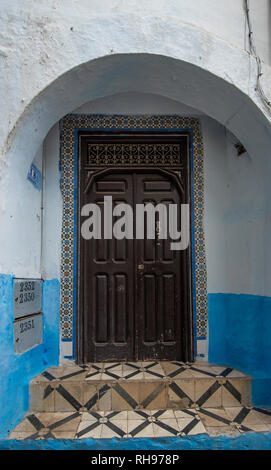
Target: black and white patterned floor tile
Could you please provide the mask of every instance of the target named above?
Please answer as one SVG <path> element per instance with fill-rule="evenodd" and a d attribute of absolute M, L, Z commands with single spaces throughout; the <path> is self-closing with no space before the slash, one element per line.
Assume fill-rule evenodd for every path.
<path fill-rule="evenodd" d="M 19 423 L 9 436 L 10 439 L 29 439 L 34 440 L 54 438 L 74 438 L 77 429 L 81 419 L 81 416 L 79 412 L 71 413 L 65 413 L 56 412 L 52 413 L 38 413 L 29 415 Z"/>
<path fill-rule="evenodd" d="M 110 364 L 104 363 L 98 363 L 92 364 L 89 371 L 86 376 L 86 380 L 105 380 L 103 381 L 110 380 L 116 381 L 119 380 L 126 380 L 133 379 L 131 380 L 153 379 L 157 378 L 162 379 L 166 376 L 159 362 L 123 362 L 125 363 L 114 363 Z"/>
<path fill-rule="evenodd" d="M 271 431 L 271 410 L 262 409 L 250 407 L 226 407 L 223 409 L 215 409 L 201 408 L 199 411 L 199 415 L 207 429 L 210 427 L 228 426 L 236 428 L 240 433 L 252 431 L 264 432 Z"/>
<path fill-rule="evenodd" d="M 98 406 L 98 403 L 106 394 L 115 392 L 131 409 L 145 408 L 146 407 L 150 408 L 151 403 L 164 392 L 166 385 L 164 382 L 160 382 L 154 383 L 153 390 L 149 393 L 139 402 L 136 393 L 137 389 L 131 387 L 128 393 L 122 382 L 117 382 L 110 385 L 107 383 L 102 383 L 97 387 L 95 392 L 90 393 L 86 401 L 79 400 L 74 394 L 77 389 L 64 382 L 57 384 L 55 388 L 48 384 L 44 390 L 43 400 L 46 401 L 54 391 L 56 395 L 61 397 L 62 403 L 70 405 L 68 409 L 77 411 L 90 410 Z M 168 385 L 172 400 L 182 403 L 184 408 L 189 407 L 205 407 L 220 389 L 225 389 L 236 403 L 241 405 L 241 394 L 229 380 L 222 383 L 216 381 L 205 389 L 203 393 L 194 401 L 188 393 L 183 384 L 173 382 Z M 185 386 L 190 387 L 193 391 L 193 384 L 189 384 Z M 59 403 L 60 398 L 57 399 Z"/>
<path fill-rule="evenodd" d="M 180 436 L 204 433 L 205 431 L 204 427 L 196 413 L 190 410 L 186 410 L 181 412 L 176 412 L 172 410 L 154 410 L 156 411 L 136 410 L 138 411 L 118 412 L 91 412 L 84 415 L 77 431 L 76 438 L 99 437 L 103 438 L 110 437 L 151 437 L 174 436 Z"/>
<path fill-rule="evenodd" d="M 166 410 L 144 410 L 101 412 L 92 411 L 79 413 L 40 413 L 28 415 L 14 430 L 10 435 L 10 439 L 30 439 L 69 438 L 73 439 L 100 438 L 110 438 L 115 437 L 120 438 L 155 437 L 173 436 L 180 437 L 208 433 L 212 434 L 212 430 L 216 430 L 216 434 L 223 433 L 242 433 L 252 431 L 263 432 L 271 431 L 271 411 L 265 409 L 241 407 L 230 407 L 232 408 L 211 409 L 201 408 L 197 410 L 193 409 L 177 410 L 170 409 Z"/>
<path fill-rule="evenodd" d="M 114 392 L 133 409 L 148 407 L 155 399 L 166 387 L 172 401 L 177 403 L 182 408 L 199 406 L 216 407 L 224 405 L 238 406 L 242 403 L 249 403 L 249 400 L 243 399 L 241 386 L 237 379 L 242 378 L 243 374 L 231 368 L 206 364 L 185 364 L 179 361 L 165 362 L 153 362 L 98 363 L 82 366 L 62 366 L 49 369 L 43 373 L 35 380 L 44 384 L 44 407 L 36 408 L 53 411 L 47 403 L 52 401 L 53 392 L 60 406 L 54 410 L 74 410 L 79 411 L 83 408 L 89 409 L 99 408 L 98 403 L 103 396 Z M 156 383 L 152 390 L 140 402 L 137 393 L 136 387 L 125 388 L 124 384 L 135 381 L 140 383 L 144 381 Z M 83 389 L 84 383 L 93 384 L 96 388 L 96 392 L 92 386 L 87 399 L 80 398 L 74 382 Z M 166 407 L 167 403 L 161 402 L 153 407 Z M 226 402 L 222 401 L 222 395 L 226 398 Z M 65 407 L 63 400 L 70 405 Z M 199 379 L 206 379 L 195 383 Z"/>
<path fill-rule="evenodd" d="M 51 382 L 56 380 L 59 381 L 70 381 L 74 379 L 78 379 L 79 380 L 85 377 L 86 374 L 88 370 L 88 366 L 86 365 L 79 366 L 73 365 L 72 366 L 68 365 L 68 366 L 53 367 L 43 372 L 40 376 L 42 379 Z"/>
<path fill-rule="evenodd" d="M 58 400 L 58 406 L 60 406 L 60 410 L 68 408 L 69 410 L 80 411 L 87 411 L 97 407 L 98 401 L 102 399 L 107 392 L 110 391 L 110 386 L 107 384 L 103 384 L 99 387 L 93 392 L 91 388 L 89 391 L 88 398 L 85 400 L 80 400 L 74 396 L 74 391 L 78 391 L 78 387 L 68 384 L 63 383 L 58 383 L 54 389 L 49 383 L 44 391 L 43 400 L 46 401 L 51 394 L 55 392 L 55 395 Z M 62 400 L 60 403 L 60 399 Z"/>
<path fill-rule="evenodd" d="M 110 396 L 113 392 L 131 409 L 150 407 L 156 398 L 162 395 L 165 390 L 165 383 L 154 383 L 151 391 L 144 396 L 140 402 L 137 397 L 137 396 L 132 393 L 137 390 L 131 386 L 130 394 L 121 383 L 118 382 L 110 385 L 106 383 L 97 386 L 94 392 L 90 388 L 88 398 L 83 401 L 76 397 L 74 392 L 78 392 L 78 387 L 69 384 L 61 383 L 57 384 L 54 389 L 49 383 L 45 388 L 43 396 L 43 400 L 46 401 L 51 394 L 54 393 L 57 400 L 58 411 L 66 409 L 77 411 L 87 411 L 98 408 L 101 400 L 109 394 Z"/>
<path fill-rule="evenodd" d="M 139 365 L 136 363 L 125 363 L 123 366 L 123 378 L 127 380 L 131 379 L 136 377 L 138 380 L 145 379 L 162 379 L 166 376 L 159 362 L 143 362 Z"/>
<path fill-rule="evenodd" d="M 185 363 L 177 361 L 172 361 L 170 362 L 161 362 L 161 366 L 167 370 L 167 376 L 170 378 L 180 378 L 184 377 L 189 378 L 204 377 L 208 378 L 225 377 L 241 377 L 245 375 L 231 368 L 227 367 L 219 366 L 215 366 L 207 364 L 199 363 Z"/>
<path fill-rule="evenodd" d="M 100 363 L 95 363 L 97 364 L 92 364 L 92 365 L 89 371 L 86 376 L 86 380 L 101 380 L 105 381 L 112 380 L 117 381 L 121 379 L 122 377 L 122 363 L 111 363 L 106 364 Z"/>
<path fill-rule="evenodd" d="M 223 390 L 226 390 L 231 399 L 233 405 L 237 405 L 238 403 L 241 407 L 242 397 L 240 391 L 236 388 L 236 384 L 229 380 L 223 378 L 213 381 L 209 381 L 205 384 L 199 383 L 201 392 L 197 397 L 194 397 L 194 387 L 193 383 L 174 381 L 169 384 L 170 393 L 174 400 L 178 400 L 185 405 L 183 407 L 196 407 L 194 406 L 202 407 L 208 405 L 210 406 L 211 400 L 217 401 L 219 397 L 215 395 Z M 216 406 L 222 406 L 222 395 L 220 395 L 220 403 L 216 403 Z"/>
<path fill-rule="evenodd" d="M 126 414 L 123 418 L 124 412 L 111 411 L 113 412 L 96 412 L 84 413 L 82 416 L 82 420 L 80 424 L 75 437 L 80 439 L 90 437 L 97 438 L 101 438 L 102 434 L 107 437 L 119 437 L 121 438 L 125 436 L 127 432 L 126 429 Z"/>
<path fill-rule="evenodd" d="M 224 377 L 231 378 L 244 377 L 245 375 L 238 371 L 229 367 L 217 366 L 201 363 L 185 363 L 178 361 L 160 361 L 142 362 L 137 362 L 96 363 L 79 366 L 75 364 L 51 368 L 46 371 L 37 377 L 38 382 L 40 379 L 51 381 L 55 380 L 68 381 L 84 378 L 88 381 L 92 380 L 96 381 L 140 380 L 144 379 L 151 380 L 167 378 L 170 379 L 191 378 L 202 377 L 211 378 Z"/>

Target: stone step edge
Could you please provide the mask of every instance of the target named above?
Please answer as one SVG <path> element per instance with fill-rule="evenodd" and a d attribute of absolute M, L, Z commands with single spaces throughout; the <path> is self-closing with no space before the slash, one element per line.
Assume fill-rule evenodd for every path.
<path fill-rule="evenodd" d="M 229 406 L 224 405 L 218 406 L 210 405 L 204 406 L 200 406 L 192 404 L 191 406 L 183 407 L 176 405 L 177 406 L 172 405 L 164 407 L 154 408 L 145 408 L 139 406 L 135 408 L 125 409 L 116 409 L 112 410 L 102 409 L 104 410 L 98 409 L 88 409 L 83 407 L 78 410 L 78 413 L 90 413 L 95 412 L 99 413 L 102 412 L 106 413 L 119 412 L 117 413 L 125 412 L 142 411 L 147 413 L 157 411 L 166 411 L 168 410 L 175 411 L 192 410 L 196 412 L 202 409 L 216 409 L 220 410 L 224 408 L 237 408 L 244 407 L 248 409 L 254 409 L 255 407 L 251 405 L 233 404 Z M 67 413 L 73 413 L 73 411 L 67 411 L 68 410 L 60 411 L 55 411 L 47 412 L 32 410 L 30 408 L 29 412 L 38 413 L 36 412 L 45 413 L 60 413 L 58 412 Z"/>
<path fill-rule="evenodd" d="M 75 380 L 67 378 L 66 380 L 55 378 L 56 379 L 46 381 L 46 380 L 35 378 L 31 380 L 30 385 L 50 385 L 63 384 L 67 383 L 76 385 L 85 384 L 89 385 L 106 384 L 110 385 L 111 384 L 121 383 L 122 384 L 163 383 L 184 382 L 189 382 L 193 381 L 196 382 L 204 380 L 217 381 L 222 384 L 228 381 L 237 381 L 251 382 L 252 378 L 250 376 L 234 377 L 214 376 L 216 377 L 181 377 L 183 378 L 173 377 L 174 378 L 166 377 L 161 379 L 159 378 L 152 378 L 137 380 L 129 379 L 127 380 L 122 378 L 109 380 L 107 379 L 103 380 L 99 379 L 95 380 L 88 380 L 84 378 L 79 380 Z"/>

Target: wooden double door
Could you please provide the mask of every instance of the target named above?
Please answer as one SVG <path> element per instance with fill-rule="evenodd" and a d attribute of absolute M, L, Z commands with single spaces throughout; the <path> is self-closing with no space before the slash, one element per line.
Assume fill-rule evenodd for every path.
<path fill-rule="evenodd" d="M 161 224 L 157 211 L 155 215 L 153 239 L 147 238 L 147 222 L 145 214 L 143 238 L 136 238 L 137 224 L 143 222 L 136 219 L 136 204 L 171 204 L 189 203 L 189 194 L 186 185 L 187 178 L 180 179 L 176 172 L 159 167 L 109 167 L 91 168 L 82 164 L 81 171 L 80 211 L 85 204 L 94 203 L 100 208 L 102 238 L 86 240 L 80 236 L 79 246 L 80 256 L 79 285 L 79 351 L 81 362 L 97 361 L 101 362 L 143 360 L 192 360 L 191 283 L 190 258 L 190 247 L 182 251 L 170 249 L 172 240 L 158 237 Z M 112 210 L 120 203 L 129 204 L 133 212 L 133 226 L 128 237 L 120 240 L 115 237 L 104 239 L 104 223 L 105 201 L 108 196 L 112 196 Z M 110 234 L 111 226 L 119 217 L 114 216 L 110 219 L 110 207 L 107 207 L 106 224 Z M 177 224 L 180 228 L 180 217 Z"/>

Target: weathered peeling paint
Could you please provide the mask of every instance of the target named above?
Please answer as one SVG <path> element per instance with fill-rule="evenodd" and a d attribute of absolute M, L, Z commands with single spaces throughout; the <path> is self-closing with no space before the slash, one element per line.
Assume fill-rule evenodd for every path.
<path fill-rule="evenodd" d="M 271 223 L 270 160 L 271 135 L 270 118 L 265 111 L 255 90 L 256 66 L 254 59 L 247 54 L 244 44 L 246 35 L 242 0 L 226 0 L 217 8 L 217 0 L 196 0 L 149 1 L 139 0 L 112 2 L 108 0 L 94 0 L 90 6 L 88 0 L 66 3 L 55 1 L 53 6 L 46 0 L 24 2 L 3 0 L 1 7 L 1 54 L 4 71 L 0 80 L 0 95 L 3 118 L 0 130 L 1 159 L 0 202 L 1 231 L 0 236 L 0 272 L 10 273 L 0 279 L 0 326 L 0 350 L 4 358 L 2 372 L 5 378 L 0 389 L 5 406 L 1 419 L 2 432 L 20 420 L 28 406 L 28 381 L 47 366 L 56 364 L 58 359 L 58 321 L 57 317 L 59 294 L 55 284 L 44 284 L 47 313 L 45 328 L 50 334 L 43 344 L 19 358 L 14 356 L 12 346 L 11 275 L 39 277 L 43 268 L 40 264 L 40 225 L 35 211 L 40 202 L 26 178 L 27 172 L 49 130 L 63 115 L 84 104 L 105 97 L 132 92 L 157 96 L 190 106 L 210 116 L 226 127 L 236 135 L 248 150 L 250 162 L 223 159 L 223 171 L 232 166 L 224 185 L 229 185 L 229 192 L 224 192 L 228 205 L 220 217 L 222 222 L 214 237 L 208 234 L 207 267 L 215 274 L 220 266 L 219 276 L 209 276 L 209 290 L 216 292 L 239 292 L 270 296 L 271 257 L 270 244 Z M 217 341 L 219 329 L 225 318 L 229 319 L 226 304 L 213 311 L 215 320 L 212 336 L 213 360 L 220 358 L 228 365 L 241 366 L 254 373 L 258 363 L 263 370 L 253 381 L 254 398 L 259 404 L 268 403 L 270 376 L 267 362 L 270 358 L 269 319 L 271 311 L 256 300 L 246 299 L 251 324 L 245 322 L 245 315 L 241 318 L 239 314 L 244 311 L 244 306 L 232 299 L 229 303 L 233 313 L 230 317 L 231 324 L 242 324 L 243 331 L 234 328 L 224 349 L 225 336 L 221 330 L 221 344 Z M 221 193 L 221 179 L 216 187 L 212 186 L 213 173 L 208 167 L 208 180 L 215 201 Z M 196 445 L 227 445 L 223 439 L 203 440 L 195 438 Z M 266 89 L 270 88 L 271 70 L 267 60 L 262 81 Z M 52 251 L 56 238 L 49 233 L 43 235 L 43 241 Z M 244 445 L 257 445 L 251 436 L 239 441 Z M 158 445 L 164 440 L 145 440 L 140 445 Z M 59 269 L 55 260 L 55 266 L 47 260 L 47 271 Z M 213 227 L 208 218 L 208 228 L 219 226 L 214 216 Z M 265 437 L 261 435 L 257 440 L 265 446 Z M 217 147 L 215 158 L 219 159 L 221 148 Z M 89 445 L 104 445 L 94 441 L 90 440 Z M 250 178 L 254 172 L 255 187 Z M 119 445 L 114 440 L 106 445 Z M 258 33 L 262 39 L 264 35 L 260 28 Z M 265 359 L 259 364 L 261 353 Z M 236 348 L 234 341 L 241 342 Z M 51 195 L 51 204 L 56 202 Z"/>
<path fill-rule="evenodd" d="M 209 361 L 213 363 L 225 365 L 236 368 L 247 374 L 252 376 L 252 401 L 255 406 L 271 406 L 271 337 L 270 333 L 271 329 L 271 298 L 269 297 L 251 295 L 221 294 L 208 294 L 209 344 Z"/>
<path fill-rule="evenodd" d="M 264 450 L 270 450 L 271 436 L 270 432 L 263 433 L 250 432 L 237 436 L 232 436 L 222 435 L 215 437 L 204 434 L 194 436 L 153 438 L 138 438 L 120 439 L 116 438 L 108 439 L 77 439 L 71 440 L 53 439 L 33 441 L 29 440 L 24 441 L 14 440 L 0 440 L 0 449 L 5 450 L 116 450 L 135 450 L 139 451 L 146 450 L 162 451 L 173 450 Z"/>
<path fill-rule="evenodd" d="M 23 417 L 29 408 L 29 384 L 30 380 L 49 366 L 58 365 L 59 353 L 59 284 L 58 280 L 45 281 L 43 285 L 43 319 L 44 323 L 43 332 L 43 343 L 21 355 L 14 354 L 13 340 L 13 276 L 1 274 L 0 277 L 0 346 L 1 368 L 0 395 L 2 405 L 0 416 L 0 438 L 6 437 L 8 433 Z"/>

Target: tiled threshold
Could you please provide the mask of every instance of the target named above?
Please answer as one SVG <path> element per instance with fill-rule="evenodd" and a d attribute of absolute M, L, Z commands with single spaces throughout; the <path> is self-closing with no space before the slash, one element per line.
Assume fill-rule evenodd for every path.
<path fill-rule="evenodd" d="M 178 410 L 148 410 L 101 412 L 94 411 L 84 412 L 58 412 L 29 414 L 9 435 L 9 439 L 26 440 L 59 439 L 115 438 L 156 438 L 172 436 L 177 437 L 192 436 L 204 434 L 211 436 L 217 436 L 221 435 L 236 436 L 253 431 L 260 432 L 266 432 L 271 431 L 271 411 L 249 407 L 225 407 L 223 408 L 205 408 Z"/>
<path fill-rule="evenodd" d="M 111 363 L 98 363 L 79 366 L 73 363 L 66 364 L 48 369 L 30 383 L 30 397 L 31 411 L 9 435 L 9 439 L 28 440 L 55 439 L 122 438 L 151 438 L 195 436 L 205 434 L 212 436 L 226 435 L 235 436 L 250 432 L 271 432 L 271 411 L 250 407 L 251 385 L 251 378 L 239 371 L 231 368 L 203 363 L 182 363 L 178 361 Z"/>
<path fill-rule="evenodd" d="M 251 386 L 251 379 L 243 373 L 228 367 L 218 366 L 202 363 L 185 364 L 177 361 L 167 362 L 159 362 L 115 363 L 99 363 L 80 366 L 73 364 L 50 368 L 33 380 L 30 385 L 30 409 L 34 412 L 64 412 L 113 411 L 182 409 L 197 408 L 210 408 L 250 406 Z"/>

